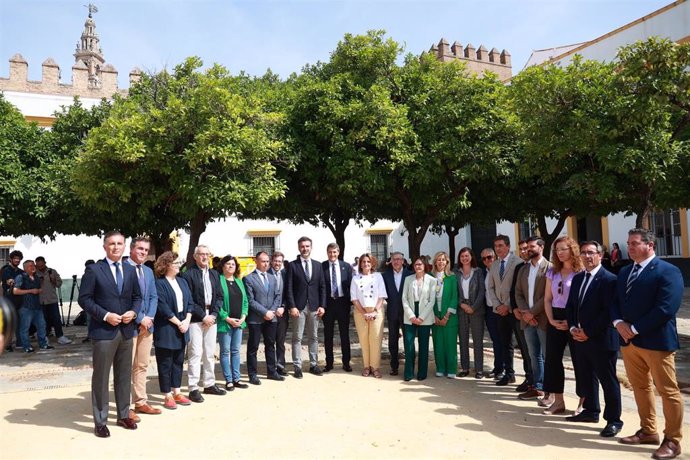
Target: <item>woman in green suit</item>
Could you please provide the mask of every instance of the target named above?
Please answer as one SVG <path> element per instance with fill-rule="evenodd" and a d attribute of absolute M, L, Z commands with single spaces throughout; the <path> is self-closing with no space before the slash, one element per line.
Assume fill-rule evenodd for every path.
<path fill-rule="evenodd" d="M 220 275 L 220 282 L 223 293 L 223 305 L 219 311 L 217 331 L 218 341 L 220 345 L 220 362 L 226 381 L 226 389 L 231 392 L 235 388 L 247 388 L 247 384 L 240 382 L 240 350 L 242 342 L 242 331 L 246 326 L 245 320 L 248 313 L 248 301 L 244 285 L 240 276 L 240 267 L 236 258 L 228 254 L 220 262 L 220 267 L 222 271 Z"/>
<path fill-rule="evenodd" d="M 436 300 L 434 308 L 435 321 L 432 332 L 437 377 L 446 376 L 451 379 L 456 378 L 457 368 L 457 354 L 458 322 L 457 311 L 459 299 L 458 294 L 457 278 L 450 270 L 450 260 L 447 252 L 439 251 L 434 257 L 432 265 L 432 275 L 437 280 L 436 291 Z"/>

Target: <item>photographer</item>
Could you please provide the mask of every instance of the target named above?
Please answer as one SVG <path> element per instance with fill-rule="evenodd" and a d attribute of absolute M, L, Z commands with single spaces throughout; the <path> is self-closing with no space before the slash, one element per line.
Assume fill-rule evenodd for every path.
<path fill-rule="evenodd" d="M 47 267 L 45 259 L 42 255 L 35 259 L 36 263 L 36 274 L 40 280 L 40 286 L 41 292 L 39 295 L 40 303 L 42 307 L 46 325 L 46 331 L 49 331 L 52 327 L 55 331 L 55 335 L 59 344 L 64 345 L 72 343 L 73 341 L 64 336 L 58 303 L 58 298 L 56 289 L 60 288 L 62 284 L 62 280 L 59 274 L 56 270 Z"/>
<path fill-rule="evenodd" d="M 3 294 L 8 301 L 18 311 L 21 306 L 22 298 L 13 294 L 12 290 L 16 277 L 24 272 L 19 266 L 23 257 L 23 252 L 16 250 L 9 253 L 9 263 L 2 267 L 0 274 L 0 278 L 2 282 L 2 290 Z M 19 321 L 15 321 L 15 332 L 16 346 L 21 349 L 22 345 L 19 333 Z M 5 342 L 6 347 L 6 351 L 13 351 L 12 342 L 10 339 Z"/>

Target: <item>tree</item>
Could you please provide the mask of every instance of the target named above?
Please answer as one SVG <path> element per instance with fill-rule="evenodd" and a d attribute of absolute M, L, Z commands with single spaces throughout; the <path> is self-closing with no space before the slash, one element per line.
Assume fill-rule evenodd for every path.
<path fill-rule="evenodd" d="M 136 233 L 146 232 L 159 241 L 164 241 L 175 228 L 187 228 L 190 232 L 190 245 L 186 260 L 191 261 L 193 251 L 210 220 L 224 217 L 234 212 L 261 208 L 284 193 L 284 185 L 275 181 L 275 167 L 282 145 L 276 134 L 281 114 L 265 110 L 266 104 L 260 94 L 252 89 L 254 81 L 245 75 L 232 76 L 221 66 L 215 65 L 202 73 L 198 71 L 202 64 L 199 58 L 189 58 L 170 73 L 164 71 L 154 75 L 146 75 L 131 89 L 128 99 L 116 100 L 109 116 L 101 126 L 91 131 L 74 170 L 73 186 L 78 195 L 90 205 L 102 210 L 116 209 L 122 223 L 129 223 Z"/>

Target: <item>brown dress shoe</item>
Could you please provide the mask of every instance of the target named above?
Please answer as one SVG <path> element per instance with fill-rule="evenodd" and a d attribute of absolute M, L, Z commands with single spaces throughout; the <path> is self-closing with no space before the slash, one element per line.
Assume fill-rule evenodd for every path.
<path fill-rule="evenodd" d="M 619 439 L 619 443 L 630 445 L 649 444 L 653 444 L 655 445 L 659 443 L 659 437 L 657 433 L 649 434 L 645 433 L 640 429 L 633 435 Z"/>
<path fill-rule="evenodd" d="M 679 444 L 669 439 L 665 438 L 664 439 L 660 446 L 652 456 L 652 458 L 661 460 L 664 459 L 673 459 L 681 454 L 681 449 Z"/>
<path fill-rule="evenodd" d="M 140 413 L 154 415 L 161 414 L 161 409 L 157 408 L 155 408 L 146 403 L 140 406 L 135 406 L 135 411 L 136 413 Z"/>
<path fill-rule="evenodd" d="M 129 419 L 133 420 L 135 423 L 139 423 L 141 420 L 139 416 L 137 415 L 136 414 L 134 410 L 130 409 L 128 415 Z"/>
<path fill-rule="evenodd" d="M 128 418 L 124 418 L 122 419 L 118 419 L 117 421 L 117 425 L 129 430 L 133 430 L 137 429 L 137 425 L 132 419 Z"/>

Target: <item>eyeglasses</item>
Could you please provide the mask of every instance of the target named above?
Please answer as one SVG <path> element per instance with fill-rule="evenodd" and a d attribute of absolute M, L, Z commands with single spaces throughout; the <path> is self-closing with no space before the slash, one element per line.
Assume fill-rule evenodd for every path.
<path fill-rule="evenodd" d="M 585 251 L 580 253 L 580 255 L 583 257 L 592 257 L 596 255 L 600 254 L 600 252 L 594 251 Z"/>
<path fill-rule="evenodd" d="M 494 258 L 494 256 L 484 256 L 480 259 L 485 260 L 493 260 Z"/>
<path fill-rule="evenodd" d="M 556 248 L 555 251 L 558 252 L 565 252 L 570 250 L 570 247 L 564 247 L 566 248 L 561 247 L 563 248 Z"/>

